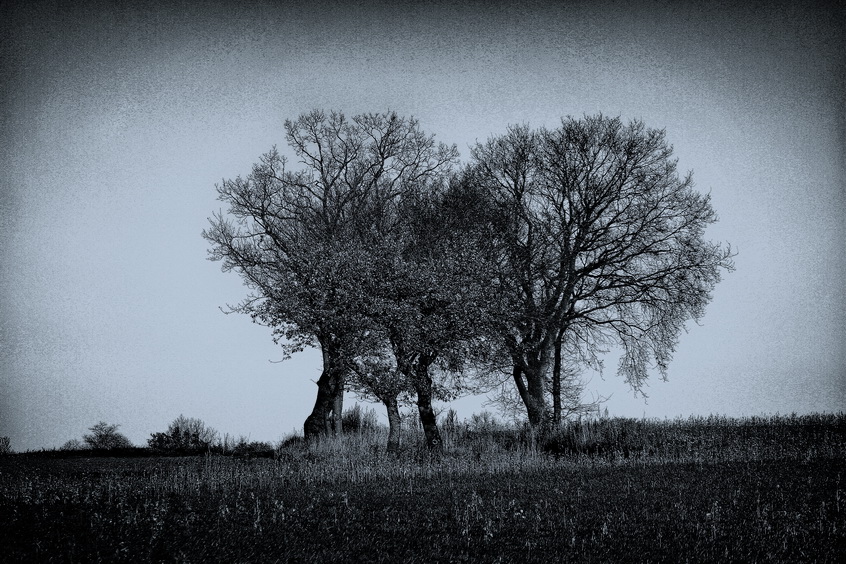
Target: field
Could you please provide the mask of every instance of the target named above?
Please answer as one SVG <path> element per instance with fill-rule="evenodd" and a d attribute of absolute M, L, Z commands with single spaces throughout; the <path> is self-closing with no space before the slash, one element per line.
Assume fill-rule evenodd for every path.
<path fill-rule="evenodd" d="M 719 561 L 836 562 L 846 550 L 846 415 L 747 420 L 705 419 L 671 422 L 611 420 L 567 427 L 545 449 L 532 449 L 516 440 L 518 433 L 500 428 L 457 427 L 447 434 L 446 454 L 433 458 L 420 451 L 412 436 L 399 456 L 383 453 L 380 432 L 360 433 L 306 447 L 301 444 L 278 448 L 275 458 L 191 457 L 61 457 L 55 452 L 0 457 L 0 555 L 4 561 L 355 562 L 696 562 Z"/>

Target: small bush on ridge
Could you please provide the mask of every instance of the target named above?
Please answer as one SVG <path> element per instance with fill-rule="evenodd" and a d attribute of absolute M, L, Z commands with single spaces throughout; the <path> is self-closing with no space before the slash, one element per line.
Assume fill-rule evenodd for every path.
<path fill-rule="evenodd" d="M 74 451 L 85 450 L 89 447 L 78 439 L 70 439 L 60 447 L 59 451 Z"/>
<path fill-rule="evenodd" d="M 216 430 L 206 426 L 202 420 L 194 418 L 187 418 L 181 415 L 169 425 L 167 432 L 161 433 L 153 433 L 147 442 L 150 448 L 164 453 L 179 454 L 195 454 L 208 451 L 218 442 L 218 434 Z"/>
<path fill-rule="evenodd" d="M 232 455 L 236 457 L 251 458 L 273 458 L 276 454 L 276 450 L 270 443 L 258 441 L 248 441 L 245 437 L 241 437 L 234 447 Z"/>
<path fill-rule="evenodd" d="M 117 431 L 119 424 L 114 424 L 110 425 L 102 421 L 89 428 L 92 433 L 83 436 L 83 440 L 91 449 L 100 451 L 104 450 L 123 449 L 134 448 L 130 440 L 125 436 Z"/>

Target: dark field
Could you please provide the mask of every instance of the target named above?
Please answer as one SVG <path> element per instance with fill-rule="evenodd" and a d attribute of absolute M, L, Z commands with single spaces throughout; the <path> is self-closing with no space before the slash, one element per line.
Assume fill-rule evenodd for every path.
<path fill-rule="evenodd" d="M 355 562 L 521 562 L 718 561 L 839 562 L 846 548 L 846 428 L 843 415 L 813 419 L 773 420 L 746 433 L 747 450 L 727 448 L 725 428 L 738 422 L 687 424 L 686 448 L 672 442 L 661 451 L 660 441 L 625 455 L 619 444 L 606 439 L 604 449 L 568 449 L 554 456 L 523 447 L 503 448 L 501 433 L 456 430 L 445 455 L 433 460 L 413 447 L 395 457 L 378 450 L 379 434 L 346 437 L 314 446 L 279 449 L 276 459 L 237 459 L 229 457 L 59 458 L 29 454 L 0 457 L 0 555 L 4 561 Z M 641 429 L 641 436 L 661 436 L 656 423 Z M 681 428 L 663 431 L 665 440 L 683 437 Z"/>

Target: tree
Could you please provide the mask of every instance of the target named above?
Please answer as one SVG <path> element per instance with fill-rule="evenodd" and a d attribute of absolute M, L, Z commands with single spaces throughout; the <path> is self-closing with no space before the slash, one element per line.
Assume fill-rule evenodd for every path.
<path fill-rule="evenodd" d="M 252 291 L 248 298 L 229 310 L 250 315 L 254 321 L 273 327 L 274 339 L 290 354 L 309 346 L 319 346 L 324 357 L 315 406 L 303 426 L 307 440 L 325 433 L 332 427 L 339 431 L 345 378 L 350 372 L 352 360 L 373 343 L 364 313 L 366 280 L 375 272 L 358 234 L 379 230 L 388 219 L 369 212 L 383 208 L 380 203 L 397 199 L 407 187 L 445 173 L 457 157 L 456 148 L 437 143 L 421 131 L 416 120 L 397 117 L 395 113 L 358 115 L 349 122 L 342 113 L 313 111 L 285 124 L 286 138 L 302 169 L 289 172 L 285 160 L 275 149 L 264 155 L 246 179 L 225 180 L 218 188 L 219 199 L 229 204 L 228 216 L 215 214 L 203 236 L 212 243 L 210 259 L 223 261 L 223 271 L 238 271 Z"/>
<path fill-rule="evenodd" d="M 478 228 L 487 229 L 487 224 L 475 219 L 480 201 L 471 197 L 458 182 L 440 181 L 411 186 L 397 202 L 386 202 L 390 209 L 381 210 L 379 215 L 391 215 L 397 218 L 392 230 L 382 233 L 366 246 L 373 251 L 372 262 L 379 265 L 380 276 L 373 276 L 367 294 L 370 298 L 366 311 L 376 335 L 386 344 L 366 375 L 358 371 L 359 377 L 379 378 L 379 388 L 389 391 L 389 423 L 392 415 L 399 421 L 395 398 L 400 394 L 407 396 L 413 393 L 428 447 L 436 451 L 443 447 L 432 401 L 447 401 L 461 394 L 466 385 L 462 373 L 481 331 L 488 306 L 489 269 L 485 265 L 485 240 Z"/>
<path fill-rule="evenodd" d="M 359 279 L 365 298 L 357 302 L 366 320 L 368 344 L 354 360 L 347 382 L 352 390 L 367 400 L 376 399 L 386 405 L 390 430 L 388 445 L 389 451 L 397 450 L 400 424 L 399 405 L 414 396 L 429 449 L 438 450 L 442 445 L 432 404 L 433 400 L 448 400 L 460 392 L 460 369 L 464 360 L 459 350 L 477 335 L 481 300 L 480 291 L 486 286 L 473 277 L 478 250 L 468 228 L 460 226 L 466 221 L 467 207 L 454 206 L 455 188 L 444 178 L 410 185 L 396 200 L 371 201 L 365 209 L 368 216 L 382 218 L 375 229 L 369 228 L 355 235 L 361 249 L 366 251 L 364 262 L 372 268 L 371 273 Z"/>
<path fill-rule="evenodd" d="M 91 434 L 82 435 L 84 441 L 92 450 L 108 450 L 124 448 L 130 448 L 133 446 L 127 437 L 117 431 L 119 424 L 110 424 L 102 421 L 89 428 Z"/>
<path fill-rule="evenodd" d="M 512 379 L 534 428 L 543 429 L 549 420 L 546 383 L 550 359 L 558 343 L 567 339 L 584 358 L 593 358 L 612 343 L 623 349 L 619 372 L 639 392 L 651 368 L 657 368 L 664 379 L 684 322 L 701 318 L 722 270 L 732 270 L 732 250 L 704 240 L 704 229 L 717 219 L 708 196 L 694 192 L 691 173 L 681 178 L 663 130 L 647 129 L 639 120 L 623 125 L 620 119 L 600 115 L 581 119 L 565 118 L 557 129 L 532 130 L 527 126 L 511 126 L 505 134 L 474 146 L 467 181 L 478 185 L 497 208 L 497 239 L 503 259 L 499 274 L 504 306 L 497 333 L 511 360 Z"/>
<path fill-rule="evenodd" d="M 478 200 L 473 192 L 454 181 L 445 191 L 431 193 L 428 198 L 417 199 L 405 215 L 409 220 L 404 256 L 415 290 L 413 298 L 397 305 L 407 311 L 392 325 L 392 343 L 401 367 L 414 386 L 422 425 L 430 448 L 439 449 L 442 444 L 432 404 L 433 399 L 447 401 L 460 395 L 468 386 L 467 378 L 462 378 L 463 373 L 476 359 L 476 351 L 482 348 L 491 308 L 495 308 L 488 243 L 490 234 L 483 220 L 487 215 L 486 202 Z"/>
<path fill-rule="evenodd" d="M 148 441 L 149 448 L 164 451 L 189 453 L 207 451 L 219 438 L 218 432 L 214 429 L 206 426 L 202 420 L 195 418 L 187 418 L 180 414 L 169 426 L 165 433 L 153 433 Z"/>

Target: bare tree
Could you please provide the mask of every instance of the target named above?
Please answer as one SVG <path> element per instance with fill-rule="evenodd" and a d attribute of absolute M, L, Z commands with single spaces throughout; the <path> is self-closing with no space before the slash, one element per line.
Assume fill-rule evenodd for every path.
<path fill-rule="evenodd" d="M 396 200 L 410 184 L 421 183 L 448 170 L 457 157 L 457 148 L 439 144 L 420 130 L 416 120 L 400 118 L 394 113 L 360 115 L 348 120 L 340 113 L 315 111 L 285 123 L 286 138 L 301 168 L 293 172 L 275 149 L 264 155 L 248 177 L 225 181 L 218 186 L 219 198 L 230 206 L 227 214 L 215 214 L 203 236 L 212 243 L 211 260 L 222 260 L 224 271 L 236 270 L 245 280 L 253 293 L 230 310 L 251 315 L 254 321 L 273 327 L 275 339 L 289 354 L 309 346 L 318 345 L 324 357 L 315 406 L 304 424 L 305 437 L 310 439 L 340 427 L 344 379 L 350 371 L 352 361 L 369 343 L 363 282 L 375 272 L 370 257 L 357 235 L 378 228 L 383 218 L 370 212 L 375 203 Z"/>
<path fill-rule="evenodd" d="M 119 424 L 108 424 L 102 421 L 89 428 L 92 433 L 83 435 L 83 439 L 89 448 L 96 450 L 108 450 L 120 448 L 131 448 L 133 445 L 126 436 L 117 431 Z"/>
<path fill-rule="evenodd" d="M 560 340 L 568 338 L 586 359 L 612 344 L 623 348 L 619 371 L 637 392 L 653 367 L 664 377 L 685 321 L 701 319 L 722 270 L 732 270 L 732 250 L 704 240 L 704 229 L 717 219 L 708 196 L 694 192 L 691 174 L 680 177 L 663 130 L 648 129 L 636 120 L 625 126 L 620 119 L 600 116 L 563 119 L 559 128 L 532 130 L 527 126 L 511 126 L 505 134 L 473 147 L 469 181 L 484 189 L 500 211 L 497 222 L 503 262 L 500 271 L 500 286 L 506 294 L 498 334 L 512 361 L 512 379 L 534 428 L 543 428 L 549 421 L 546 382 L 550 360 Z"/>
<path fill-rule="evenodd" d="M 154 449 L 164 451 L 199 452 L 208 451 L 219 439 L 219 433 L 213 428 L 208 426 L 201 420 L 197 418 L 188 418 L 181 415 L 170 423 L 166 432 L 153 433 L 148 441 L 148 446 Z"/>

